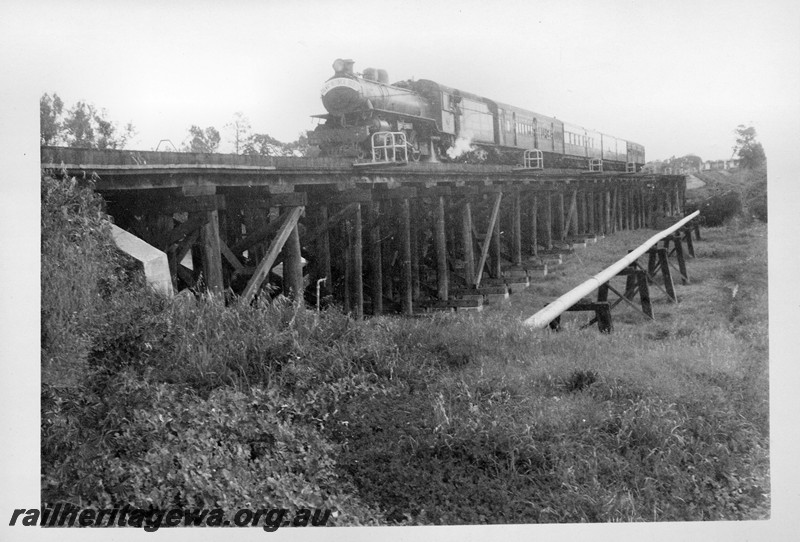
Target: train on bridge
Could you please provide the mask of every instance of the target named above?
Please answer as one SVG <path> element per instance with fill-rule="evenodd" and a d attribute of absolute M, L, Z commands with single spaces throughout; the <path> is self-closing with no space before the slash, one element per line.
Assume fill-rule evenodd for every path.
<path fill-rule="evenodd" d="M 471 161 L 515 165 L 533 157 L 538 168 L 582 169 L 631 172 L 639 172 L 645 163 L 645 149 L 642 145 L 518 107 L 502 103 L 425 79 L 400 81 L 389 85 L 387 71 L 368 68 L 361 74 L 354 71 L 354 60 L 338 59 L 333 63 L 334 75 L 321 87 L 322 101 L 327 113 L 314 116 L 325 121 L 309 134 L 309 142 L 319 147 L 322 155 L 362 158 L 373 156 L 375 134 L 398 134 L 410 159 L 416 161 L 424 157 L 434 161 Z"/>

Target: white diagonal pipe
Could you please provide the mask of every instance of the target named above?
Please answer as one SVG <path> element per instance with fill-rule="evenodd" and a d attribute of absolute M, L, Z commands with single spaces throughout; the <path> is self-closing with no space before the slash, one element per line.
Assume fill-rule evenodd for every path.
<path fill-rule="evenodd" d="M 601 272 L 587 280 L 563 295 L 524 321 L 525 325 L 538 329 L 543 328 L 568 309 L 616 275 L 644 254 L 653 246 L 665 237 L 671 234 L 699 215 L 699 211 L 695 211 L 669 228 L 662 231 L 653 236 L 624 257 Z"/>

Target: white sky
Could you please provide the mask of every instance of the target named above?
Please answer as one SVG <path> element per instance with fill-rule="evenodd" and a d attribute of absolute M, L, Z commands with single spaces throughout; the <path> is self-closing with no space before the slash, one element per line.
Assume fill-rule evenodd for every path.
<path fill-rule="evenodd" d="M 367 67 L 387 68 L 391 80 L 425 78 L 645 144 L 648 160 L 695 152 L 705 159 L 730 157 L 736 125 L 752 123 L 764 137 L 788 113 L 797 116 L 798 102 L 780 65 L 797 57 L 797 6 L 792 2 L 678 0 L 658 3 L 626 0 L 586 1 L 411 1 L 397 2 L 315 1 L 165 2 L 148 0 L 133 2 L 46 1 L 16 4 L 0 42 L 22 55 L 10 55 L 37 94 L 57 92 L 68 106 L 81 99 L 106 109 L 111 120 L 133 123 L 139 132 L 129 148 L 152 149 L 164 138 L 180 146 L 190 125 L 214 126 L 222 131 L 237 110 L 248 116 L 254 129 L 287 142 L 314 125 L 309 115 L 324 112 L 318 93 L 322 83 L 332 75 L 331 63 L 336 57 L 353 58 L 359 71 Z"/>

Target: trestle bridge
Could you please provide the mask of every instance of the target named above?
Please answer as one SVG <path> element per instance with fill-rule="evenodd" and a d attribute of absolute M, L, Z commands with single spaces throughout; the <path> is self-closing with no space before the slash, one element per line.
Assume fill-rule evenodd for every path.
<path fill-rule="evenodd" d="M 107 203 L 107 210 L 118 226 L 167 254 L 172 289 L 208 292 L 214 299 L 243 302 L 280 293 L 316 304 L 318 290 L 323 300 L 336 302 L 355 317 L 392 312 L 409 315 L 426 310 L 475 309 L 527 285 L 532 277 L 540 276 L 577 243 L 585 243 L 616 231 L 650 227 L 660 217 L 683 217 L 685 176 L 567 170 L 541 170 L 455 163 L 355 164 L 345 159 L 274 157 L 41 147 L 41 168 L 90 180 Z"/>

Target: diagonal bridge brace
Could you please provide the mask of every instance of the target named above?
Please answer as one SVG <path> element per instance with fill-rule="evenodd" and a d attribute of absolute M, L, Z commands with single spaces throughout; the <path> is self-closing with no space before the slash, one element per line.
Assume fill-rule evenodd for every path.
<path fill-rule="evenodd" d="M 280 226 L 277 234 L 270 244 L 266 254 L 256 268 L 255 272 L 248 282 L 240 298 L 240 303 L 245 304 L 250 303 L 266 278 L 281 250 L 288 239 L 293 229 L 297 227 L 298 221 L 304 210 L 304 206 L 298 206 L 283 214 L 279 220 Z"/>

